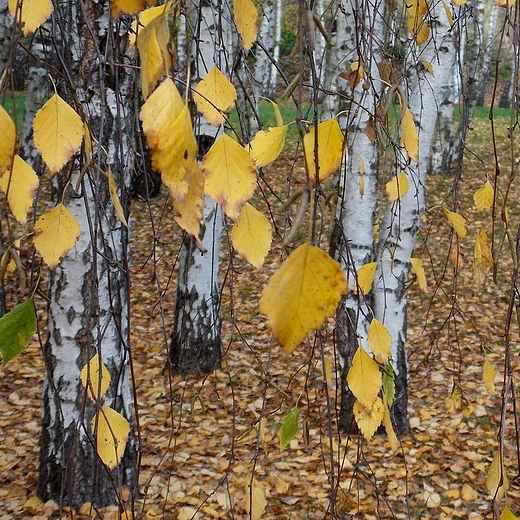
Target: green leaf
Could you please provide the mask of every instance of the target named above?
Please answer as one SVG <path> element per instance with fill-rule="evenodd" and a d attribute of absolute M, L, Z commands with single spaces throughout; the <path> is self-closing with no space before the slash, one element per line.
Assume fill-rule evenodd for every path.
<path fill-rule="evenodd" d="M 395 373 L 393 367 L 391 363 L 387 363 L 385 366 L 385 370 L 383 373 L 383 389 L 387 399 L 389 407 L 393 402 L 395 395 L 395 382 L 394 377 Z"/>
<path fill-rule="evenodd" d="M 36 315 L 32 296 L 30 298 L 2 317 L 0 319 L 0 354 L 2 358 L 2 364 L 6 365 L 11 359 L 20 354 L 30 341 L 37 328 Z"/>
<path fill-rule="evenodd" d="M 284 420 L 281 428 L 280 445 L 281 450 L 284 450 L 285 448 L 291 441 L 295 436 L 297 432 L 298 428 L 298 420 L 299 416 L 298 407 L 296 406 L 291 409 L 287 415 Z"/>

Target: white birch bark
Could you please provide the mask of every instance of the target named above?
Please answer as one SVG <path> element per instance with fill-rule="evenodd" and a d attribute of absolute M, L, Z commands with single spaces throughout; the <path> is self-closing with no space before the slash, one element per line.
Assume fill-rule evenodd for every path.
<path fill-rule="evenodd" d="M 272 65 L 271 58 L 273 57 L 275 45 L 275 35 L 277 19 L 276 14 L 276 6 L 277 0 L 265 0 L 262 2 L 261 21 L 257 40 L 262 44 L 262 48 L 257 44 L 253 76 L 254 74 L 255 90 L 258 95 L 272 99 L 274 99 L 274 86 L 272 82 Z"/>

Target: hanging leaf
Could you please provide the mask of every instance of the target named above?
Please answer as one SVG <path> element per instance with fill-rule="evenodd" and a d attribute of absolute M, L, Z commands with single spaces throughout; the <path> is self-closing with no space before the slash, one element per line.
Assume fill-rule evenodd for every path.
<path fill-rule="evenodd" d="M 110 375 L 104 363 L 102 362 L 98 353 L 96 353 L 84 366 L 80 373 L 80 378 L 84 387 L 87 389 L 88 396 L 94 401 L 103 398 L 110 385 Z"/>
<path fill-rule="evenodd" d="M 403 197 L 408 192 L 409 188 L 409 184 L 407 176 L 404 171 L 399 174 L 393 177 L 386 185 L 385 190 L 389 198 L 389 202 L 393 202 Z"/>
<path fill-rule="evenodd" d="M 434 70 L 432 64 L 428 60 L 424 60 L 423 63 L 425 70 L 433 76 L 434 76 Z"/>
<path fill-rule="evenodd" d="M 254 3 L 250 0 L 234 0 L 233 3 L 234 18 L 237 29 L 240 35 L 243 49 L 247 53 L 256 39 L 258 31 L 258 13 Z"/>
<path fill-rule="evenodd" d="M 443 208 L 446 215 L 451 225 L 459 237 L 463 239 L 467 233 L 467 222 L 465 218 L 457 212 L 453 212 L 445 208 Z"/>
<path fill-rule="evenodd" d="M 495 3 L 500 7 L 508 9 L 515 5 L 516 1 L 517 0 L 494 0 Z"/>
<path fill-rule="evenodd" d="M 270 224 L 267 218 L 261 213 L 248 203 L 242 208 L 238 219 L 231 232 L 231 240 L 234 247 L 243 258 L 257 268 L 261 268 L 270 247 L 272 238 Z"/>
<path fill-rule="evenodd" d="M 35 115 L 33 122 L 34 142 L 37 149 L 52 174 L 56 174 L 68 161 L 74 154 L 81 144 L 84 133 L 84 125 L 79 115 L 58 95 L 54 94 Z"/>
<path fill-rule="evenodd" d="M 401 121 L 402 133 L 401 140 L 401 144 L 406 151 L 410 159 L 418 163 L 419 140 L 417 131 L 410 108 L 406 107 Z"/>
<path fill-rule="evenodd" d="M 407 26 L 411 35 L 414 39 L 417 45 L 421 45 L 426 42 L 430 34 L 430 29 L 424 17 L 416 17 L 412 18 L 409 18 L 407 22 Z"/>
<path fill-rule="evenodd" d="M 23 32 L 24 36 L 28 36 L 38 29 L 50 16 L 53 11 L 53 7 L 52 0 L 24 0 L 21 4 L 21 14 L 18 10 L 19 0 L 8 0 L 9 11 L 14 18 L 21 21 L 23 25 Z"/>
<path fill-rule="evenodd" d="M 246 489 L 246 495 L 245 510 L 251 520 L 259 520 L 264 512 L 267 504 L 266 495 L 266 489 L 264 484 L 253 478 L 252 480 L 248 478 Z"/>
<path fill-rule="evenodd" d="M 483 367 L 483 378 L 486 390 L 490 396 L 494 397 L 495 393 L 495 386 L 494 382 L 496 375 L 496 371 L 492 364 L 489 361 L 485 360 Z"/>
<path fill-rule="evenodd" d="M 454 22 L 452 11 L 448 5 L 445 0 L 442 0 L 443 7 L 444 7 L 447 19 L 450 26 L 453 26 Z M 454 6 L 455 5 L 457 0 L 455 0 L 452 2 Z M 464 1 L 466 0 L 462 0 Z"/>
<path fill-rule="evenodd" d="M 298 430 L 299 414 L 298 407 L 294 406 L 289 412 L 286 416 L 282 424 L 281 430 L 280 441 L 280 449 L 283 451 L 288 444 L 293 440 Z"/>
<path fill-rule="evenodd" d="M 51 268 L 56 267 L 59 263 L 61 257 L 65 256 L 74 245 L 81 232 L 79 224 L 73 216 L 61 202 L 54 208 L 39 217 L 34 227 L 35 235 L 33 239 L 34 245 L 41 255 L 46 264 Z"/>
<path fill-rule="evenodd" d="M 499 500 L 503 497 L 509 488 L 509 481 L 499 451 L 497 451 L 494 456 L 492 463 L 489 469 L 486 481 L 486 486 L 491 496 Z"/>
<path fill-rule="evenodd" d="M 474 197 L 474 203 L 478 210 L 485 210 L 491 208 L 493 204 L 494 200 L 494 190 L 490 182 L 486 181 L 484 185 L 475 192 Z"/>
<path fill-rule="evenodd" d="M 170 13 L 171 1 L 169 1 L 162 5 L 139 11 L 138 20 L 134 20 L 131 25 L 131 29 L 128 35 L 129 44 L 131 48 L 135 44 L 138 33 L 147 25 L 156 18 L 162 15 Z M 153 4 L 153 0 L 147 2 L 148 6 Z M 144 0 L 134 0 L 137 2 L 141 2 Z"/>
<path fill-rule="evenodd" d="M 27 220 L 27 213 L 33 203 L 35 193 L 39 183 L 38 177 L 32 168 L 23 159 L 16 155 L 13 162 L 13 170 L 0 177 L 0 188 L 6 193 L 10 208 L 14 216 L 18 222 L 25 224 Z"/>
<path fill-rule="evenodd" d="M 483 229 L 480 229 L 477 235 L 474 248 L 473 277 L 477 285 L 481 286 L 483 283 L 486 275 L 489 270 L 494 264 L 491 246 L 487 235 Z"/>
<path fill-rule="evenodd" d="M 304 136 L 303 143 L 306 164 L 312 181 L 316 183 L 318 179 L 322 181 L 329 177 L 337 170 L 341 163 L 344 152 L 344 137 L 342 132 L 336 119 L 330 119 L 317 125 L 317 129 L 313 126 L 309 132 Z M 317 160 L 316 162 L 315 151 L 316 139 L 318 148 L 317 153 Z"/>
<path fill-rule="evenodd" d="M 108 172 L 108 180 L 110 197 L 111 199 L 117 214 L 121 222 L 127 227 L 128 226 L 121 203 L 117 192 L 117 188 L 115 180 L 109 165 Z"/>
<path fill-rule="evenodd" d="M 123 456 L 130 431 L 130 426 L 127 420 L 120 414 L 108 406 L 104 404 L 101 409 L 92 420 L 92 431 L 97 437 L 96 445 L 97 453 L 103 462 L 110 470 L 116 467 Z"/>
<path fill-rule="evenodd" d="M 380 426 L 384 418 L 384 407 L 381 400 L 378 396 L 377 398 L 368 412 L 359 401 L 355 402 L 353 409 L 354 416 L 359 429 L 367 441 L 371 439 L 379 426 Z"/>
<path fill-rule="evenodd" d="M 31 296 L 26 301 L 12 309 L 11 311 L 0 317 L 0 355 L 2 359 L 2 364 L 5 365 L 13 358 L 20 354 L 29 343 L 32 337 L 37 332 L 37 319 L 33 299 Z"/>
<path fill-rule="evenodd" d="M 399 448 L 399 442 L 396 435 L 392 424 L 390 411 L 388 402 L 387 402 L 385 394 L 383 392 L 384 417 L 383 420 L 383 424 L 385 428 L 389 442 L 391 450 L 395 453 Z"/>
<path fill-rule="evenodd" d="M 215 126 L 220 126 L 224 119 L 222 113 L 228 113 L 233 107 L 236 100 L 236 91 L 233 85 L 215 65 L 208 73 L 198 84 L 193 97 L 198 109 L 209 123 Z"/>
<path fill-rule="evenodd" d="M 232 219 L 237 219 L 241 209 L 248 200 L 252 197 L 256 183 L 255 166 L 252 158 L 243 147 L 226 134 L 222 134 L 214 143 L 204 158 L 202 170 L 205 177 L 205 191 L 213 200 L 221 205 L 224 212 Z"/>
<path fill-rule="evenodd" d="M 257 168 L 265 166 L 275 160 L 279 155 L 284 147 L 287 130 L 287 125 L 273 127 L 266 131 L 259 130 L 249 144 L 249 153 L 253 159 Z"/>
<path fill-rule="evenodd" d="M 347 382 L 350 389 L 356 398 L 368 413 L 370 411 L 381 389 L 382 381 L 382 376 L 377 363 L 365 350 L 362 346 L 359 346 L 354 355 L 351 366 L 347 375 Z"/>
<path fill-rule="evenodd" d="M 367 343 L 374 355 L 377 361 L 381 363 L 386 363 L 391 357 L 391 348 L 392 338 L 390 333 L 386 327 L 374 317 L 370 324 L 367 337 Z"/>
<path fill-rule="evenodd" d="M 261 313 L 266 314 L 269 321 L 275 337 L 287 354 L 291 353 L 311 330 L 320 328 L 326 318 L 333 315 L 341 298 L 347 291 L 347 282 L 339 264 L 321 249 L 306 243 L 298 247 L 286 260 L 270 279 L 268 285 L 264 288 L 259 304 Z"/>
<path fill-rule="evenodd" d="M 153 4 L 153 0 L 111 0 L 110 3 L 111 14 L 113 19 L 115 19 L 122 13 L 129 15 L 133 15 L 142 12 L 145 6 L 145 3 L 149 5 Z"/>
<path fill-rule="evenodd" d="M 2 176 L 6 171 L 11 169 L 15 153 L 16 137 L 16 129 L 13 121 L 2 105 L 0 105 L 0 127 L 2 130 L 2 138 L 0 141 L 0 176 Z"/>
<path fill-rule="evenodd" d="M 393 366 L 391 363 L 387 363 L 384 370 L 383 375 L 383 391 L 384 397 L 389 407 L 392 406 L 395 396 L 395 375 Z"/>
<path fill-rule="evenodd" d="M 424 293 L 428 293 L 427 281 L 426 278 L 423 263 L 421 259 L 417 258 L 410 258 L 411 268 L 412 273 L 416 275 L 418 283 L 420 288 Z"/>
<path fill-rule="evenodd" d="M 358 60 L 351 63 L 349 71 L 344 71 L 338 75 L 348 81 L 350 89 L 353 91 L 364 77 L 365 75 L 363 66 Z"/>
<path fill-rule="evenodd" d="M 501 514 L 500 519 L 501 520 L 517 520 L 517 518 L 511 511 L 508 506 L 505 506 L 505 507 Z"/>
<path fill-rule="evenodd" d="M 359 290 L 365 295 L 369 293 L 372 287 L 375 275 L 377 264 L 376 262 L 372 262 L 362 266 L 357 272 L 357 285 Z"/>
<path fill-rule="evenodd" d="M 272 106 L 275 115 L 276 121 L 277 126 L 284 126 L 283 119 L 281 114 L 280 109 L 278 104 L 271 100 L 269 100 Z"/>

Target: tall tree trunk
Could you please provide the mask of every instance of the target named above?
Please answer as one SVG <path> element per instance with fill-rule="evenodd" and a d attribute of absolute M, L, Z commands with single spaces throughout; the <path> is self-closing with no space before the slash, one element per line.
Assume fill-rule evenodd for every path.
<path fill-rule="evenodd" d="M 259 30 L 258 39 L 262 46 L 257 45 L 254 70 L 255 91 L 261 96 L 273 99 L 275 87 L 272 82 L 271 71 L 273 55 L 275 47 L 275 33 L 277 28 L 276 7 L 276 0 L 265 0 L 262 4 L 261 22 Z"/>
<path fill-rule="evenodd" d="M 43 500 L 54 499 L 61 504 L 77 508 L 87 501 L 99 507 L 122 500 L 120 494 L 123 484 L 136 491 L 136 437 L 131 433 L 123 458 L 114 470 L 108 470 L 95 451 L 96 432 L 92 432 L 92 419 L 97 409 L 88 397 L 79 377 L 80 371 L 95 352 L 99 355 L 111 375 L 110 387 L 104 398 L 105 403 L 131 421 L 132 413 L 132 394 L 129 381 L 130 352 L 129 331 L 128 231 L 118 218 L 110 198 L 107 181 L 102 173 L 110 168 L 120 189 L 120 200 L 126 215 L 129 209 L 132 126 L 134 122 L 134 66 L 123 66 L 123 25 L 111 20 L 107 5 L 90 0 L 56 5 L 52 20 L 53 34 L 63 64 L 62 75 L 71 82 L 58 83 L 59 92 L 87 119 L 93 139 L 92 163 L 81 176 L 83 160 L 76 158 L 72 167 L 58 176 L 55 185 L 58 195 L 81 226 L 81 235 L 75 246 L 51 274 L 49 285 L 48 337 L 43 350 L 46 371 L 43 398 L 38 494 Z M 100 58 L 117 66 L 108 70 Z"/>

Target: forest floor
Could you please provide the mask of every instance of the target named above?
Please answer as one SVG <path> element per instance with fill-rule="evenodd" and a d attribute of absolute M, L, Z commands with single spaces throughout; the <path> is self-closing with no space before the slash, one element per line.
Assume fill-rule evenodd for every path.
<path fill-rule="evenodd" d="M 504 335 L 512 269 L 507 239 L 498 260 L 496 284 L 489 273 L 481 287 L 473 279 L 473 250 L 476 233 L 482 226 L 491 237 L 491 211 L 477 212 L 472 195 L 494 172 L 488 126 L 482 121 L 475 123 L 462 179 L 454 191 L 452 177 L 437 175 L 428 177 L 427 208 L 415 255 L 423 259 L 430 291 L 424 295 L 414 282 L 409 289 L 408 347 L 410 364 L 409 412 L 410 430 L 396 453 L 391 450 L 385 434 L 368 441 L 338 435 L 336 424 L 336 381 L 326 385 L 335 362 L 331 321 L 324 331 L 310 337 L 289 357 L 272 340 L 267 322 L 258 310 L 259 293 L 281 260 L 280 239 L 276 237 L 264 269 L 256 270 L 234 255 L 221 268 L 226 281 L 222 305 L 224 320 L 222 369 L 205 377 L 180 378 L 164 370 L 171 330 L 180 232 L 173 223 L 171 207 L 164 192 L 150 204 L 135 200 L 133 210 L 132 336 L 140 444 L 140 498 L 132 506 L 138 519 L 244 519 L 252 474 L 268 501 L 262 518 L 305 520 L 330 518 L 331 485 L 336 488 L 338 518 L 383 519 L 471 519 L 498 518 L 506 502 L 514 513 L 520 516 L 520 487 L 513 416 L 509 405 L 503 434 L 506 472 L 511 483 L 507 495 L 494 506 L 485 482 L 498 445 L 505 346 Z M 38 343 L 34 343 L 0 371 L 0 520 L 50 517 L 54 504 L 41 505 L 34 499 L 37 479 L 39 423 L 43 369 Z M 453 208 L 453 194 L 457 194 L 461 213 L 468 219 L 469 235 L 463 240 L 455 240 L 441 207 Z M 279 428 L 288 411 L 298 405 L 299 431 L 288 447 L 280 451 Z M 281 185 L 293 166 L 286 155 L 264 172 L 265 178 Z M 497 369 L 495 394 L 488 394 L 481 374 L 486 359 Z M 516 381 L 520 376 L 517 325 L 512 325 L 511 355 Z M 519 207 L 509 205 L 510 229 L 517 229 L 520 215 Z M 72 517 L 81 519 L 92 518 L 85 508 Z M 457 242 L 460 246 L 457 271 L 453 267 Z M 496 227 L 496 244 L 504 233 L 499 221 Z M 117 518 L 116 510 L 106 510 L 105 519 Z M 270 197 L 274 213 L 282 205 Z M 226 245 L 221 253 L 226 260 L 230 254 Z M 327 248 L 325 232 L 321 246 Z"/>

